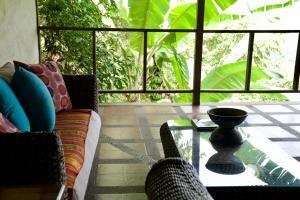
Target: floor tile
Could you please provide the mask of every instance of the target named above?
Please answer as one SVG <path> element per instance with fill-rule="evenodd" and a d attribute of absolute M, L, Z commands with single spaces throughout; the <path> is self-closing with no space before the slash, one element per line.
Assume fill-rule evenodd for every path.
<path fill-rule="evenodd" d="M 151 127 L 150 130 L 151 134 L 154 139 L 160 139 L 160 127 Z"/>
<path fill-rule="evenodd" d="M 269 120 L 260 115 L 255 114 L 251 114 L 249 115 L 248 115 L 245 121 L 250 124 L 270 124 L 273 123 Z"/>
<path fill-rule="evenodd" d="M 289 105 L 298 110 L 300 110 L 300 105 Z"/>
<path fill-rule="evenodd" d="M 291 128 L 295 130 L 299 133 L 300 133 L 300 126 L 291 126 Z"/>
<path fill-rule="evenodd" d="M 102 117 L 102 121 L 104 126 L 107 125 L 137 125 L 139 123 L 138 118 L 137 116 L 131 116 L 125 115 L 127 116 L 119 115 L 106 115 Z"/>
<path fill-rule="evenodd" d="M 97 170 L 97 174 L 112 174 L 110 175 L 117 174 L 124 174 L 122 175 L 131 174 L 147 174 L 149 170 L 149 167 L 144 164 L 99 164 Z"/>
<path fill-rule="evenodd" d="M 150 169 L 149 166 L 148 166 L 144 164 L 126 164 L 125 166 L 124 164 L 124 169 L 126 174 L 146 174 L 148 173 Z"/>
<path fill-rule="evenodd" d="M 145 182 L 147 174 L 126 174 L 125 179 L 126 185 L 129 186 L 144 186 L 145 184 Z"/>
<path fill-rule="evenodd" d="M 114 174 L 116 175 L 108 174 L 101 174 L 96 176 L 96 186 L 102 187 L 105 186 L 143 186 L 145 183 L 146 178 L 147 174 Z"/>
<path fill-rule="evenodd" d="M 207 113 L 207 109 L 208 110 L 211 108 L 208 106 L 180 106 L 180 107 L 183 111 L 185 113 Z"/>
<path fill-rule="evenodd" d="M 270 138 L 295 138 L 297 137 L 292 134 L 291 134 L 287 131 L 277 126 L 257 126 L 253 127 L 246 127 L 247 130 L 252 131 L 250 130 L 258 131 L 264 135 L 265 137 Z"/>
<path fill-rule="evenodd" d="M 112 127 L 114 128 L 108 127 L 103 127 L 101 130 L 102 133 L 107 135 L 115 139 L 142 139 L 140 132 L 140 129 L 137 127 Z"/>
<path fill-rule="evenodd" d="M 102 112 L 106 114 L 110 114 L 113 113 L 111 114 L 122 113 L 134 113 L 136 112 L 136 108 L 133 106 L 105 106 L 104 108 L 103 106 L 103 110 Z"/>
<path fill-rule="evenodd" d="M 123 174 L 124 172 L 124 165 L 122 164 L 99 164 L 97 168 L 97 174 L 108 174 L 106 175 L 111 174 Z"/>
<path fill-rule="evenodd" d="M 253 106 L 261 111 L 267 113 L 265 112 L 269 113 L 282 112 L 293 112 L 293 111 L 282 105 L 255 105 Z"/>
<path fill-rule="evenodd" d="M 125 194 L 125 199 L 123 200 L 147 200 L 147 197 L 145 193 L 133 193 L 131 194 Z"/>
<path fill-rule="evenodd" d="M 121 194 L 96 194 L 95 196 L 95 200 L 121 200 L 125 199 L 122 197 L 125 195 Z"/>
<path fill-rule="evenodd" d="M 145 180 L 149 170 L 149 167 L 144 164 L 102 164 L 98 165 L 96 182 L 98 186 L 143 186 L 145 182 Z M 111 177 L 113 178 L 107 182 L 107 178 L 108 180 L 110 176 Z"/>
<path fill-rule="evenodd" d="M 217 106 L 219 109 L 219 107 L 230 108 L 240 109 L 246 111 L 248 113 L 254 113 L 254 111 L 249 108 L 245 106 L 238 106 L 224 105 L 225 106 L 221 105 L 223 106 Z"/>
<path fill-rule="evenodd" d="M 164 158 L 165 157 L 164 154 L 162 143 L 156 143 L 156 146 L 159 152 L 160 156 L 160 158 Z"/>
<path fill-rule="evenodd" d="M 279 114 L 275 115 L 270 115 L 270 116 L 279 121 L 282 123 L 295 123 L 300 124 L 300 114 Z"/>
<path fill-rule="evenodd" d="M 176 113 L 175 108 L 174 110 L 173 106 L 143 106 L 143 109 L 145 113 Z"/>
<path fill-rule="evenodd" d="M 279 146 L 291 156 L 294 157 L 300 157 L 300 142 L 294 141 L 296 142 L 274 142 L 275 144 Z"/>
<path fill-rule="evenodd" d="M 100 186 L 98 187 L 105 186 L 126 186 L 127 182 L 125 177 L 122 175 L 116 174 L 118 175 L 114 175 L 108 174 L 110 175 L 103 174 L 96 176 L 96 186 Z"/>
<path fill-rule="evenodd" d="M 145 193 L 127 193 L 125 194 L 96 194 L 95 196 L 95 200 L 147 200 L 147 197 Z"/>
<path fill-rule="evenodd" d="M 207 119 L 210 117 L 206 114 L 199 114 L 196 113 L 192 114 L 187 114 L 189 120 L 190 119 Z"/>
<path fill-rule="evenodd" d="M 101 159 L 130 159 L 134 158 L 134 157 L 125 152 L 121 151 L 120 149 L 115 147 L 110 144 L 104 143 L 102 143 L 98 154 L 98 158 Z M 146 153 L 146 151 L 144 143 L 124 143 L 124 145 L 125 145 L 139 153 L 145 155 Z"/>
<path fill-rule="evenodd" d="M 147 115 L 146 118 L 149 124 L 156 125 L 161 125 L 167 121 L 170 120 L 175 119 L 179 119 L 181 118 L 177 115 Z"/>

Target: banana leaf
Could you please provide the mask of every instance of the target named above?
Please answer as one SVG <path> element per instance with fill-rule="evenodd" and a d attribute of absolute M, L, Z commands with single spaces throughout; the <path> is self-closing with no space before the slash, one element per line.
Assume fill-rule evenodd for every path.
<path fill-rule="evenodd" d="M 210 71 L 201 82 L 201 88 L 204 89 L 244 89 L 245 80 L 246 72 L 246 61 L 233 63 L 222 65 L 224 66 L 217 67 Z M 265 79 L 271 79 L 271 77 L 261 69 L 257 66 L 252 66 L 251 81 L 251 85 L 255 87 L 259 87 L 261 89 L 268 89 L 267 87 L 254 85 L 257 81 Z M 208 102 L 218 102 L 230 97 L 233 95 L 230 93 L 205 93 L 201 95 L 201 103 Z M 284 100 L 287 98 L 284 95 L 280 94 L 262 94 L 267 96 Z"/>

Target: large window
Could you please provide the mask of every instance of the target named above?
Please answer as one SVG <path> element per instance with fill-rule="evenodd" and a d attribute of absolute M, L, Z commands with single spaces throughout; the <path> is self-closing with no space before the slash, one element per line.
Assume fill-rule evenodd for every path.
<path fill-rule="evenodd" d="M 40 54 L 41 62 L 51 59 L 56 60 L 65 74 L 96 74 L 98 82 L 99 96 L 101 102 L 170 102 L 198 104 L 202 102 L 237 101 L 283 101 L 291 99 L 294 93 L 299 93 L 299 52 L 298 48 L 299 24 L 293 22 L 299 16 L 300 1 L 278 0 L 263 1 L 257 0 L 146 0 L 110 0 L 106 1 L 96 0 L 37 0 L 38 12 L 38 28 L 40 39 Z"/>

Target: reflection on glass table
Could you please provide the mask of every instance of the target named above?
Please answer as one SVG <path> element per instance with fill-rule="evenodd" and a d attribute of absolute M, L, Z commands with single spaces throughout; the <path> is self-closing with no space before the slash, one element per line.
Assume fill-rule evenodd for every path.
<path fill-rule="evenodd" d="M 245 168 L 243 163 L 238 157 L 233 154 L 240 149 L 241 145 L 236 146 L 232 147 L 222 147 L 212 143 L 213 148 L 218 152 L 214 154 L 207 160 L 205 167 L 211 171 L 222 174 L 229 174 L 227 175 L 237 174 L 241 173 L 245 171 Z"/>
<path fill-rule="evenodd" d="M 182 120 L 178 121 L 174 120 L 170 120 L 168 123 L 169 129 L 176 146 L 182 158 L 190 162 L 195 167 L 199 174 L 199 177 L 205 186 L 211 186 L 215 187 L 224 186 L 271 186 L 282 187 L 291 186 L 300 187 L 300 163 L 282 150 L 265 137 L 259 131 L 252 127 L 239 127 L 238 130 L 243 135 L 244 142 L 239 148 L 230 150 L 231 149 L 224 150 L 213 147 L 209 139 L 211 132 L 206 131 L 200 132 L 193 127 L 190 120 Z M 230 151 L 234 157 L 229 158 L 239 163 L 232 167 L 244 167 L 244 169 L 230 173 L 228 166 L 222 164 L 222 154 L 226 156 Z M 213 169 L 209 166 L 212 162 L 213 156 L 217 154 L 219 150 L 220 155 L 218 155 L 219 161 L 213 160 L 213 162 L 218 163 L 221 169 L 216 169 L 216 164 Z M 229 161 L 227 160 L 229 159 L 223 158 L 223 164 Z"/>

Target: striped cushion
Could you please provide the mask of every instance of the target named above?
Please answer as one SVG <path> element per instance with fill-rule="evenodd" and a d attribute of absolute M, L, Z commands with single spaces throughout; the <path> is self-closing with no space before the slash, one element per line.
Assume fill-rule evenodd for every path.
<path fill-rule="evenodd" d="M 91 114 L 91 110 L 87 109 L 76 109 L 57 113 L 56 118 L 56 124 L 55 131 L 60 135 L 63 145 L 65 162 L 67 175 L 67 185 L 69 189 L 73 188 L 75 180 L 80 171 L 84 161 L 85 149 L 85 142 L 87 134 L 89 122 Z"/>

